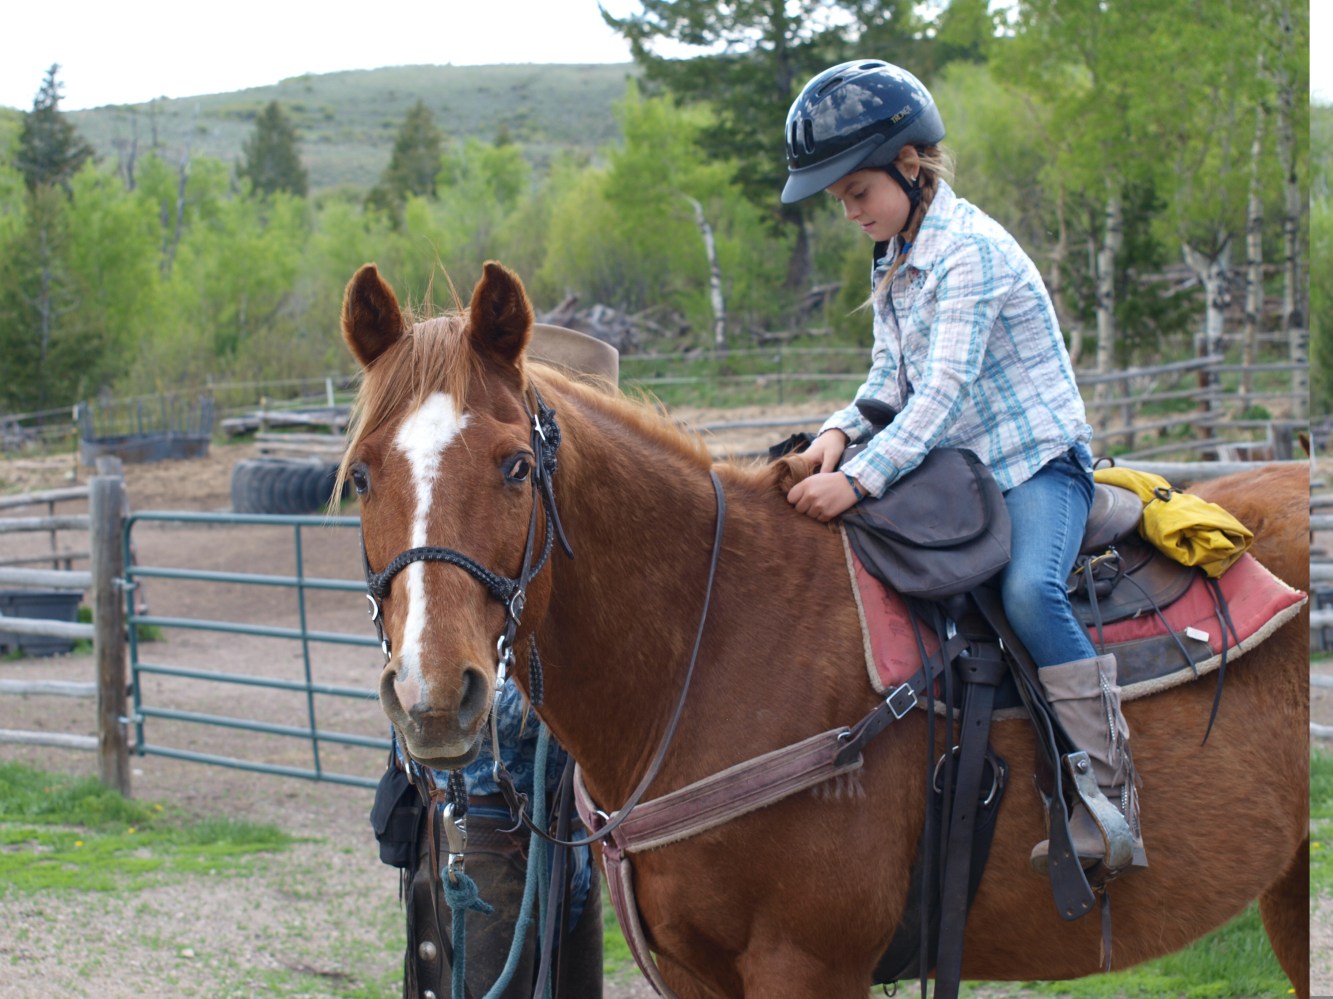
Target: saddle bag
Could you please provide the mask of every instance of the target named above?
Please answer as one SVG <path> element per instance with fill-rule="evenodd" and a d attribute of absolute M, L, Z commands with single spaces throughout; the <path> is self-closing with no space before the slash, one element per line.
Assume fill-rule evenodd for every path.
<path fill-rule="evenodd" d="M 970 591 L 998 574 L 1010 560 L 1011 527 L 1003 496 L 989 469 L 969 449 L 941 448 L 929 452 L 922 463 L 891 486 L 882 497 L 865 499 L 841 516 L 850 544 L 869 573 L 904 596 L 936 600 Z M 846 450 L 844 460 L 856 454 L 857 447 Z"/>

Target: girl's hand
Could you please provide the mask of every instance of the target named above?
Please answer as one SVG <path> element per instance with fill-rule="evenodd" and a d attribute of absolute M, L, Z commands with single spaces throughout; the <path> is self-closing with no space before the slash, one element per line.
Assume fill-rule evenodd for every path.
<path fill-rule="evenodd" d="M 852 507 L 858 501 L 858 497 L 846 475 L 838 471 L 815 473 L 793 486 L 786 498 L 798 511 L 822 522 L 828 522 Z"/>
<path fill-rule="evenodd" d="M 813 465 L 813 472 L 831 472 L 836 469 L 839 461 L 849 442 L 847 435 L 841 430 L 835 428 L 826 431 L 817 436 L 803 454 Z"/>

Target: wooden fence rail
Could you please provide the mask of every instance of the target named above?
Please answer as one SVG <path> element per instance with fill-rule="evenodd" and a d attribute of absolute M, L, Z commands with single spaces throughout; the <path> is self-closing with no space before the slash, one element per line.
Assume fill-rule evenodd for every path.
<path fill-rule="evenodd" d="M 91 571 L 0 568 L 0 583 L 92 591 L 93 622 L 89 624 L 0 615 L 0 630 L 14 634 L 92 640 L 96 665 L 96 682 L 81 684 L 46 681 L 0 681 L 0 696 L 67 696 L 92 697 L 96 699 L 97 735 L 0 729 L 0 742 L 18 743 L 98 751 L 99 773 L 103 783 L 125 794 L 129 794 L 128 721 L 127 712 L 125 610 L 122 586 L 124 575 L 122 534 L 126 504 L 123 478 L 118 475 L 99 475 L 82 491 L 90 501 L 90 514 L 73 516 L 15 517 L 0 519 L 0 533 L 84 528 L 90 532 Z M 51 501 L 51 493 L 5 499 L 5 509 Z M 60 499 L 76 498 L 74 490 L 57 491 Z"/>

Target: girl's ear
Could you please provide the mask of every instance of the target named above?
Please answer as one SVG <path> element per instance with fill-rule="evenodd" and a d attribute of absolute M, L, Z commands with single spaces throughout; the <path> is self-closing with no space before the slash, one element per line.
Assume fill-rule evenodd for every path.
<path fill-rule="evenodd" d="M 915 147 L 909 144 L 900 151 L 895 161 L 901 173 L 910 181 L 915 180 L 920 170 L 920 159 Z"/>

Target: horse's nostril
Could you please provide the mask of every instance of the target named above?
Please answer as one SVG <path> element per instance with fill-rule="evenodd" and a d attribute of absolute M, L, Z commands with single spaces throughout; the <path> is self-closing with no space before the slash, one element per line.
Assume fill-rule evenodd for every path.
<path fill-rule="evenodd" d="M 490 686 L 485 675 L 479 669 L 467 668 L 462 677 L 458 714 L 460 725 L 465 728 L 469 727 L 477 717 L 485 713 L 489 704 Z"/>

